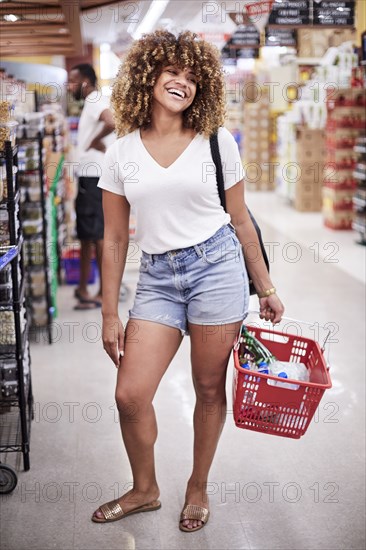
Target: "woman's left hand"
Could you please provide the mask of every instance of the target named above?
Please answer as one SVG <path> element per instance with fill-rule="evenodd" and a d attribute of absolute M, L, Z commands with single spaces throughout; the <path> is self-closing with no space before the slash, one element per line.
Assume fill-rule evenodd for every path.
<path fill-rule="evenodd" d="M 259 299 L 260 307 L 260 318 L 265 320 L 270 321 L 274 324 L 278 323 L 281 321 L 284 311 L 284 307 L 282 303 L 277 294 L 273 294 L 268 297 L 261 298 Z"/>

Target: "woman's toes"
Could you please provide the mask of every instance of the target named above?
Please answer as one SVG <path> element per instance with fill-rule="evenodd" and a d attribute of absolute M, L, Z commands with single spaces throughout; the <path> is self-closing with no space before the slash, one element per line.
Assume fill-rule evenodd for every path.
<path fill-rule="evenodd" d="M 94 512 L 94 514 L 93 515 L 99 519 L 102 519 L 104 517 L 103 514 L 99 508 Z"/>

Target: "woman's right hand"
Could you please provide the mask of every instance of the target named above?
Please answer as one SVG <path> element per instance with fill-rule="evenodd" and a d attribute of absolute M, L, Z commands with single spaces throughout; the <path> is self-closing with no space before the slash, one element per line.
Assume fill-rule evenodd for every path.
<path fill-rule="evenodd" d="M 103 346 L 105 350 L 110 357 L 117 368 L 119 367 L 120 360 L 120 356 L 124 354 L 124 329 L 121 321 L 117 315 L 107 316 L 103 316 L 102 333 Z"/>

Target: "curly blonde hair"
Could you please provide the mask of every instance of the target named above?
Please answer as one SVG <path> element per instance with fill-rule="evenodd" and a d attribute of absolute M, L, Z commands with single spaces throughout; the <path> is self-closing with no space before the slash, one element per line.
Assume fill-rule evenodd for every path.
<path fill-rule="evenodd" d="M 170 65 L 176 66 L 181 69 L 192 68 L 197 78 L 197 89 L 194 101 L 183 113 L 183 123 L 186 128 L 190 128 L 208 137 L 223 125 L 225 117 L 225 96 L 224 75 L 217 48 L 206 41 L 198 39 L 194 33 L 184 31 L 177 36 L 167 31 L 159 30 L 144 36 L 133 44 L 118 72 L 113 88 L 111 102 L 114 113 L 117 135 L 120 137 L 139 128 L 148 128 L 151 122 L 153 88 L 164 67 Z"/>

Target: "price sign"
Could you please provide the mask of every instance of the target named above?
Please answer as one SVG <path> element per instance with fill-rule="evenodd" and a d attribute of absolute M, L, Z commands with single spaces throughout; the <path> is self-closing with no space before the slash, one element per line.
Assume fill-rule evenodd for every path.
<path fill-rule="evenodd" d="M 310 0 L 276 0 L 273 4 L 268 23 L 268 25 L 285 26 L 298 27 L 311 25 L 311 4 Z"/>
<path fill-rule="evenodd" d="M 322 0 L 320 1 L 314 0 L 313 7 L 313 22 L 315 26 L 332 27 L 349 27 L 353 28 L 355 24 L 355 0 Z"/>
<path fill-rule="evenodd" d="M 265 39 L 265 46 L 281 46 L 297 48 L 297 31 L 289 29 L 280 29 L 271 27 L 273 28 L 266 28 Z"/>
<path fill-rule="evenodd" d="M 236 31 L 234 33 L 226 45 L 230 46 L 234 46 L 239 48 L 242 47 L 259 47 L 260 43 L 260 35 L 257 29 L 252 25 L 245 25 L 247 26 L 242 26 Z"/>
<path fill-rule="evenodd" d="M 221 56 L 225 63 L 232 62 L 232 60 L 243 59 L 257 59 L 259 56 L 259 48 L 241 48 L 237 49 L 226 46 L 221 50 Z"/>

